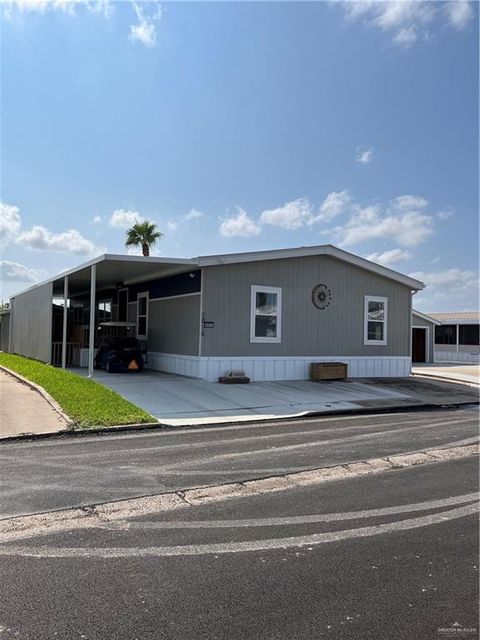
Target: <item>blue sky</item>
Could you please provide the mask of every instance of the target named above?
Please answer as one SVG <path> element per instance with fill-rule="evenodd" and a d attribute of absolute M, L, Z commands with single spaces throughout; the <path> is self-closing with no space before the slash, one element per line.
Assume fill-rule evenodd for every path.
<path fill-rule="evenodd" d="M 154 219 L 166 236 L 155 248 L 160 255 L 185 257 L 209 254 L 331 243 L 428 282 L 427 290 L 415 297 L 414 306 L 424 311 L 463 310 L 477 308 L 478 274 L 478 4 L 471 2 L 408 2 L 402 1 L 222 3 L 85 2 L 21 0 L 2 4 L 2 103 L 1 184 L 2 298 L 101 252 L 124 253 L 125 228 L 136 218 Z"/>

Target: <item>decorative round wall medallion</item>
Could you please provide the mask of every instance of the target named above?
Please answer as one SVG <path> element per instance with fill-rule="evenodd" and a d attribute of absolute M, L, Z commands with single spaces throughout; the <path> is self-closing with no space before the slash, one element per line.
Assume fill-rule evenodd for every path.
<path fill-rule="evenodd" d="M 313 288 L 312 293 L 312 301 L 315 307 L 322 310 L 326 309 L 330 304 L 332 300 L 332 291 L 327 285 L 323 284 L 318 284 Z"/>

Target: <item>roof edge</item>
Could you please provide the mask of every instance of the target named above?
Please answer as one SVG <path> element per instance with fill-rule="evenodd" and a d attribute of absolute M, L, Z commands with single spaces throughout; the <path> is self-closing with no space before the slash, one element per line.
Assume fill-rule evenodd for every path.
<path fill-rule="evenodd" d="M 432 317 L 427 314 L 425 314 L 414 309 L 412 309 L 412 315 L 415 315 L 424 320 L 430 322 L 436 326 L 440 326 L 441 322 Z"/>
<path fill-rule="evenodd" d="M 205 256 L 199 256 L 197 260 L 200 267 L 217 266 L 240 263 L 287 258 L 304 257 L 318 255 L 328 255 L 338 259 L 404 284 L 414 290 L 419 291 L 425 287 L 425 283 L 361 257 L 329 244 L 291 248 L 229 254 L 224 254 Z"/>
<path fill-rule="evenodd" d="M 118 254 L 107 254 L 105 253 L 90 259 L 74 267 L 64 270 L 52 277 L 34 284 L 10 296 L 9 299 L 11 300 L 18 296 L 28 292 L 36 288 L 59 280 L 67 276 L 104 261 L 143 262 L 147 261 L 151 264 L 174 264 L 198 266 L 197 260 L 193 258 L 170 258 L 158 256 L 146 256 Z"/>

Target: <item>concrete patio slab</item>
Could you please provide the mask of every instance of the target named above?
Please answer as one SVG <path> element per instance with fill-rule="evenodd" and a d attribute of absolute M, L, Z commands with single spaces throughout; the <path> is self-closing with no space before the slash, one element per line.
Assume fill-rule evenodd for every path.
<path fill-rule="evenodd" d="M 303 416 L 310 413 L 325 412 L 363 408 L 366 403 L 384 405 L 409 403 L 409 396 L 405 392 L 357 381 L 316 383 L 307 380 L 303 381 L 254 382 L 247 385 L 223 385 L 159 372 L 147 371 L 137 374 L 109 374 L 103 371 L 95 371 L 95 380 L 107 386 L 148 412 L 164 424 L 176 426 L 234 422 L 253 420 Z M 74 370 L 81 375 L 86 375 L 85 370 Z"/>

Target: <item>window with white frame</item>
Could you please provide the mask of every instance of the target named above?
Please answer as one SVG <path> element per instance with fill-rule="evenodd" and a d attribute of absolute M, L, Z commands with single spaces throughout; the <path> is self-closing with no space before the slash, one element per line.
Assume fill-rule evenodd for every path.
<path fill-rule="evenodd" d="M 97 305 L 98 311 L 98 322 L 104 322 L 111 321 L 112 317 L 112 299 L 106 300 L 100 300 Z"/>
<path fill-rule="evenodd" d="M 149 296 L 148 291 L 144 293 L 139 293 L 137 297 L 137 337 L 146 341 L 148 333 L 148 312 Z"/>
<path fill-rule="evenodd" d="M 251 290 L 251 312 L 250 335 L 250 342 L 281 343 L 281 298 L 282 292 L 281 288 L 256 285 L 252 285 Z"/>
<path fill-rule="evenodd" d="M 365 296 L 364 319 L 364 345 L 387 345 L 387 314 L 388 298 L 376 296 Z"/>

